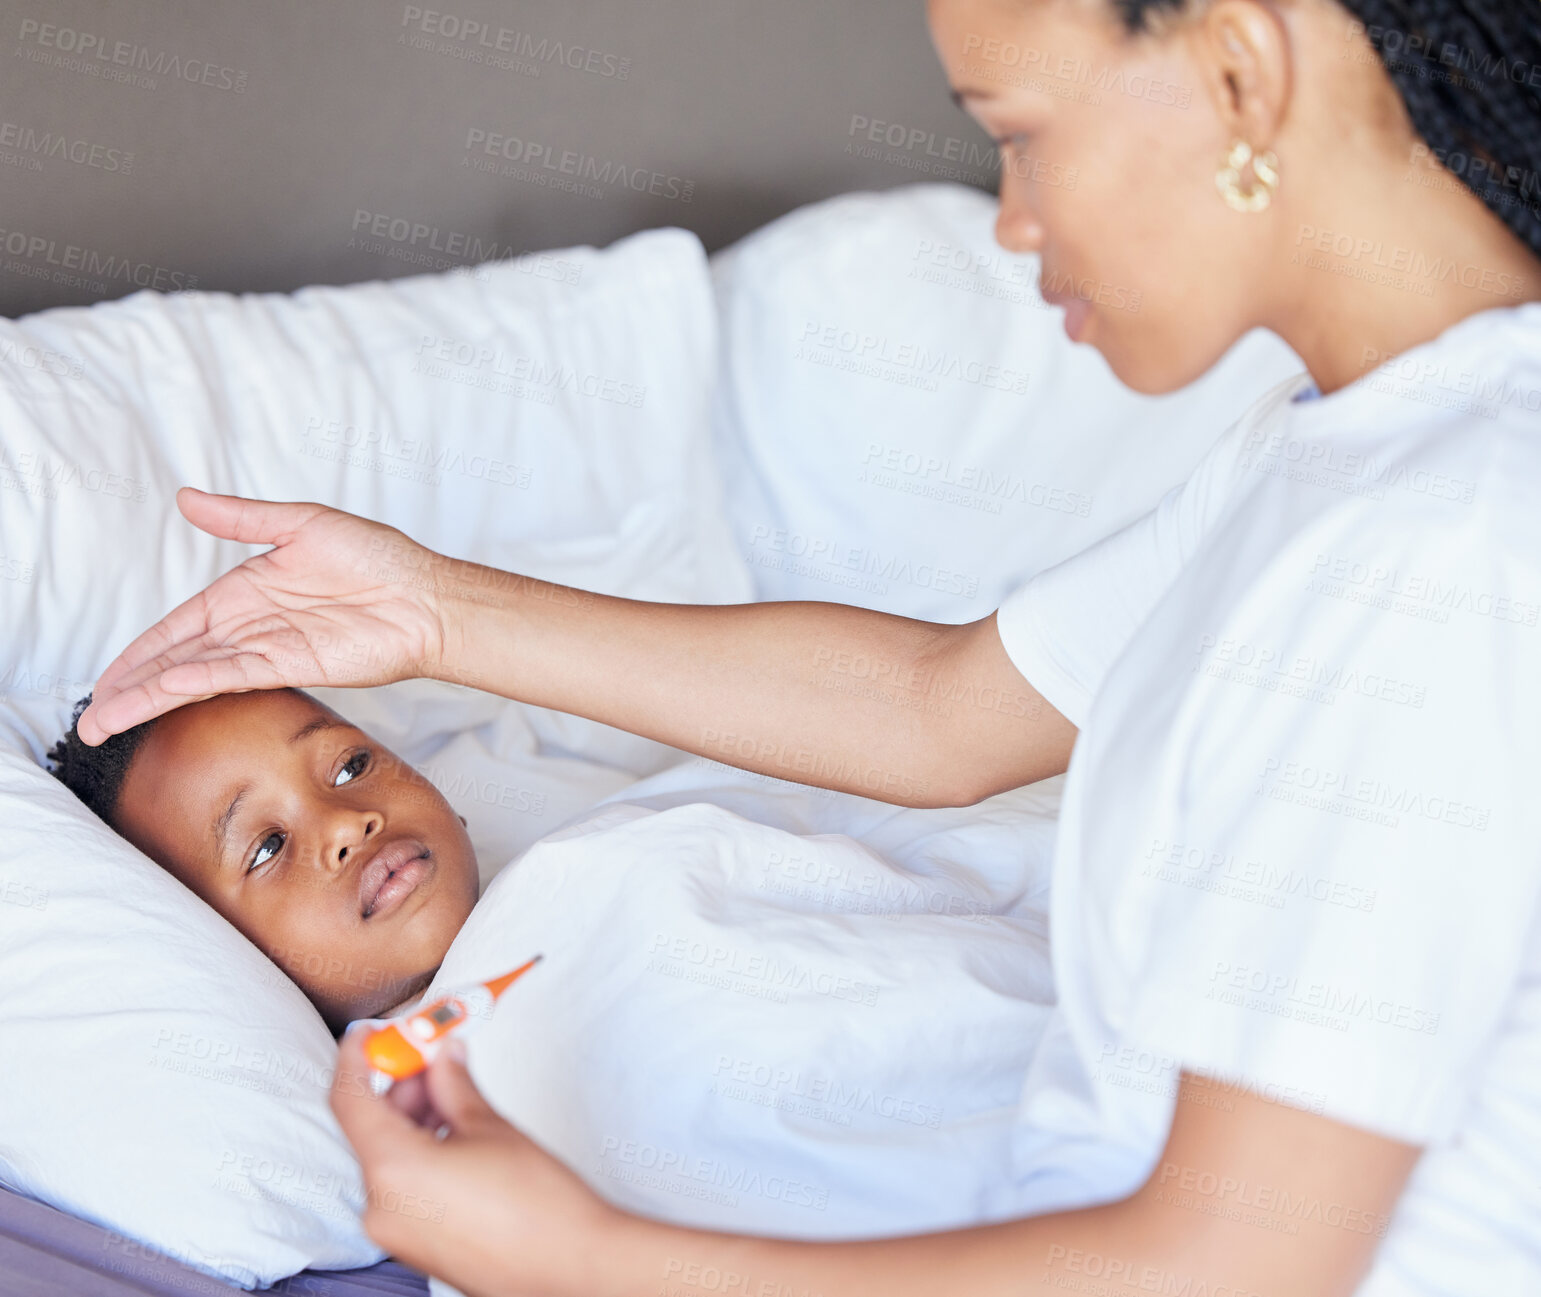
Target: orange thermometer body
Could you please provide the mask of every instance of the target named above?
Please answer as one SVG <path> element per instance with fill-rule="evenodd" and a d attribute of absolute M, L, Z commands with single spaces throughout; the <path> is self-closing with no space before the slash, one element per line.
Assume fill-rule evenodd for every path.
<path fill-rule="evenodd" d="M 490 1017 L 496 1001 L 509 986 L 542 959 L 540 955 L 496 979 L 454 992 L 406 1015 L 385 1021 L 366 1034 L 363 1051 L 375 1071 L 376 1090 L 424 1071 L 452 1035 L 465 1033 L 477 1023 Z"/>

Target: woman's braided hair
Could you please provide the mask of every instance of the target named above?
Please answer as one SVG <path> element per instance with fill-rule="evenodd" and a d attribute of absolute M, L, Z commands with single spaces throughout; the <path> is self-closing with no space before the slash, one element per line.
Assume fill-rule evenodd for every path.
<path fill-rule="evenodd" d="M 1359 24 L 1399 92 L 1413 125 L 1436 159 L 1456 176 L 1533 251 L 1541 256 L 1541 0 L 1336 0 Z M 1188 0 L 1110 0 L 1126 30 L 1133 35 L 1150 29 L 1154 21 L 1180 14 Z"/>

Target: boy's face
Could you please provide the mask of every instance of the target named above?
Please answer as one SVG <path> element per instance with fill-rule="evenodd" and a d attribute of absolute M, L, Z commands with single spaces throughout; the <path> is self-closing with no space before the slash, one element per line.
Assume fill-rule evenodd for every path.
<path fill-rule="evenodd" d="M 288 689 L 221 695 L 175 709 L 160 718 L 135 754 L 120 791 L 115 817 L 119 832 L 206 901 L 275 961 L 310 997 L 334 1031 L 353 1018 L 374 1016 L 424 989 L 477 900 L 479 884 L 474 851 L 460 819 L 433 785 L 409 765 L 316 700 Z"/>

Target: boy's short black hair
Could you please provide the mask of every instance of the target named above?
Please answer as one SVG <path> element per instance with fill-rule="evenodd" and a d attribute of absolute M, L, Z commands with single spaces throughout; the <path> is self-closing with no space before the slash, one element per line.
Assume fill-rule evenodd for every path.
<path fill-rule="evenodd" d="M 111 827 L 116 829 L 115 814 L 121 789 L 134 756 L 159 719 L 154 718 L 120 733 L 112 734 L 98 746 L 86 745 L 77 733 L 78 720 L 92 700 L 89 692 L 75 704 L 69 730 L 45 755 L 54 768 L 50 772 L 74 792 L 81 801 Z"/>

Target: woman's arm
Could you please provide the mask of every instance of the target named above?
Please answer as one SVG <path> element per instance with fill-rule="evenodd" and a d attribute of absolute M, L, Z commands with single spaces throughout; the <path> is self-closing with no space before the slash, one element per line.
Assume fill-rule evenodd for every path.
<path fill-rule="evenodd" d="M 1420 1150 L 1305 1112 L 1254 1098 L 1227 1096 L 1231 1111 L 1213 1105 L 1214 1089 L 1185 1076 L 1169 1140 L 1148 1182 L 1131 1197 L 1111 1204 L 979 1228 L 900 1239 L 828 1245 L 735 1238 L 633 1222 L 624 1254 L 611 1247 L 606 1286 L 591 1291 L 630 1297 L 671 1276 L 682 1297 L 707 1297 L 712 1286 L 702 1278 L 707 1268 L 770 1280 L 767 1292 L 818 1293 L 826 1297 L 1006 1297 L 1050 1289 L 1109 1295 L 1202 1294 L 1213 1297 L 1347 1297 L 1357 1288 Z M 697 1267 L 695 1284 L 681 1282 L 681 1262 Z"/>
<path fill-rule="evenodd" d="M 819 601 L 694 607 L 603 596 L 436 554 L 394 528 L 314 503 L 258 501 L 181 488 L 176 501 L 190 522 L 219 537 L 274 547 L 245 561 L 142 633 L 102 673 L 77 727 L 84 742 L 95 743 L 180 705 L 224 692 L 319 685 L 358 688 L 427 675 L 595 719 L 745 769 L 909 806 L 967 805 L 997 791 L 1065 771 L 1076 730 L 1021 677 L 1002 647 L 993 616 L 965 625 L 943 625 Z"/>
<path fill-rule="evenodd" d="M 969 805 L 999 786 L 1014 787 L 1065 771 L 1077 730 L 1024 680 L 1003 649 L 993 616 L 965 625 L 939 624 L 832 603 L 806 601 L 710 606 L 658 603 L 598 595 L 453 559 L 439 562 L 433 585 L 444 611 L 445 647 L 436 677 L 597 720 L 741 768 L 908 806 Z"/>
<path fill-rule="evenodd" d="M 367 1068 L 356 1039 L 344 1040 L 332 1105 L 362 1164 L 369 1200 L 364 1227 L 385 1249 L 476 1297 L 975 1297 L 1018 1297 L 1029 1291 L 1060 1290 L 1116 1297 L 1305 1297 L 1349 1297 L 1364 1274 L 1420 1149 L 1226 1087 L 1183 1075 L 1169 1141 L 1144 1187 L 1122 1202 L 983 1227 L 872 1242 L 804 1243 L 735 1236 L 645 1221 L 601 1202 L 578 1178 L 501 1119 L 480 1097 L 463 1066 L 445 1055 L 434 1062 L 424 1091 L 377 1099 L 362 1081 Z M 442 1122 L 451 1130 L 441 1141 L 429 1132 Z"/>

